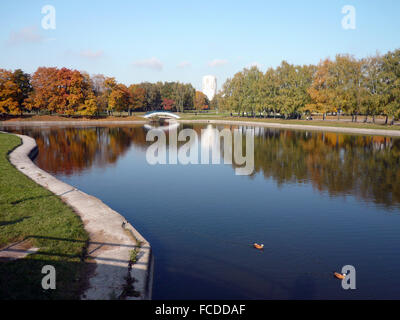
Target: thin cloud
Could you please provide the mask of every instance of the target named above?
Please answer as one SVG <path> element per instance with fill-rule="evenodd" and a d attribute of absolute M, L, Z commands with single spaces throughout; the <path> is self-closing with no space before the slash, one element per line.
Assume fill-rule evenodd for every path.
<path fill-rule="evenodd" d="M 191 63 L 187 61 L 182 61 L 184 62 L 179 63 L 177 67 L 180 68 L 186 68 L 191 67 Z"/>
<path fill-rule="evenodd" d="M 228 60 L 220 59 L 215 59 L 207 64 L 211 67 L 217 67 L 225 65 L 229 63 Z"/>
<path fill-rule="evenodd" d="M 81 57 L 89 59 L 94 60 L 101 58 L 104 56 L 104 52 L 102 50 L 96 51 L 86 50 L 84 50 L 80 52 L 80 55 Z"/>
<path fill-rule="evenodd" d="M 8 41 L 9 44 L 14 45 L 22 44 L 27 43 L 41 43 L 46 40 L 39 32 L 38 28 L 34 26 L 30 26 L 32 27 L 25 27 L 17 31 L 15 31 L 11 32 Z"/>
<path fill-rule="evenodd" d="M 144 68 L 155 69 L 153 70 L 161 71 L 163 68 L 163 63 L 158 59 L 153 57 L 153 58 L 135 61 L 133 64 L 135 67 Z"/>

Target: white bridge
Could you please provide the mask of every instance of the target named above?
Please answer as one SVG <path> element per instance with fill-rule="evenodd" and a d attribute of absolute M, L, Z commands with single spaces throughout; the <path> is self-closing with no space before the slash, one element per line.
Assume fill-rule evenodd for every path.
<path fill-rule="evenodd" d="M 149 119 L 154 117 L 163 118 L 174 119 L 178 119 L 182 118 L 180 116 L 176 114 L 171 112 L 161 111 L 152 111 L 154 112 L 149 112 L 144 115 L 144 118 Z"/>

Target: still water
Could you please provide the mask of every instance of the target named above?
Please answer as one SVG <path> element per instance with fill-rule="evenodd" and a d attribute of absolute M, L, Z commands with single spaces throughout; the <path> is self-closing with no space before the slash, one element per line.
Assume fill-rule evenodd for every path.
<path fill-rule="evenodd" d="M 66 182 L 101 199 L 108 205 L 126 217 L 152 245 L 155 261 L 153 299 L 164 299 L 396 299 L 400 298 L 400 139 L 385 137 L 360 136 L 329 133 L 255 128 L 255 173 L 250 176 L 237 176 L 232 165 L 149 165 L 146 160 L 146 151 L 150 143 L 146 142 L 147 129 L 141 126 L 63 127 L 36 128 L 27 126 L 2 128 L 34 137 L 39 147 L 37 165 Z M 342 290 L 341 281 L 333 278 L 332 271 L 341 271 L 343 265 L 353 265 L 356 269 L 356 290 Z M 254 250 L 251 245 L 255 242 L 266 244 L 264 251 Z M 188 126 L 199 132 L 205 125 Z M 217 126 L 219 130 L 238 126 Z"/>

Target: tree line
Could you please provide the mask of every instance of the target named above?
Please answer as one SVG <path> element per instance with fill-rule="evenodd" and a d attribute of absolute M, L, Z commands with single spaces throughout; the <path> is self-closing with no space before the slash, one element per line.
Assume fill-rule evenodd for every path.
<path fill-rule="evenodd" d="M 91 116 L 107 112 L 110 116 L 115 112 L 125 112 L 142 111 L 163 110 L 183 112 L 185 110 L 199 110 L 208 109 L 210 104 L 207 98 L 202 92 L 198 91 L 190 84 L 185 84 L 177 82 L 165 82 L 133 84 L 129 86 L 119 83 L 113 78 L 102 75 L 91 76 L 85 72 L 65 68 L 45 67 L 40 67 L 31 75 L 19 69 L 13 71 L 0 69 L 0 114 L 19 115 L 25 112 L 47 113 L 54 114 Z"/>
<path fill-rule="evenodd" d="M 217 97 L 219 109 L 224 111 L 255 116 L 258 113 L 263 116 L 291 118 L 297 118 L 314 113 L 322 114 L 324 120 L 328 114 L 336 114 L 340 120 L 340 114 L 347 114 L 352 116 L 352 121 L 357 121 L 358 116 L 363 115 L 365 123 L 370 115 L 375 123 L 375 116 L 382 115 L 386 117 L 386 125 L 391 117 L 391 124 L 400 115 L 400 49 L 382 55 L 377 55 L 361 59 L 357 59 L 353 56 L 345 54 L 336 56 L 334 60 L 328 59 L 323 60 L 317 65 L 293 65 L 284 61 L 276 68 L 269 68 L 264 74 L 256 67 L 246 68 L 226 81 Z"/>
<path fill-rule="evenodd" d="M 165 110 L 182 112 L 186 110 L 200 110 L 212 108 L 221 111 L 255 116 L 257 113 L 264 117 L 299 118 L 317 113 L 325 119 L 328 114 L 335 114 L 340 119 L 341 114 L 352 115 L 352 121 L 363 115 L 365 123 L 371 116 L 374 123 L 376 116 L 385 116 L 385 123 L 393 123 L 400 114 L 400 48 L 395 51 L 360 59 L 345 54 L 336 56 L 334 60 L 328 59 L 323 60 L 317 65 L 292 65 L 285 61 L 275 68 L 269 68 L 264 74 L 256 67 L 246 68 L 226 81 L 216 97 L 210 102 L 202 92 L 196 90 L 192 85 L 175 82 L 140 83 L 127 86 L 118 82 L 113 78 L 97 75 L 91 76 L 85 72 L 64 68 L 40 67 L 32 76 L 19 69 L 14 71 L 0 69 L 0 114 L 20 115 L 25 112 L 42 112 L 70 115 L 82 115 L 91 116 L 106 112 L 111 115 L 115 112 L 123 112 Z"/>

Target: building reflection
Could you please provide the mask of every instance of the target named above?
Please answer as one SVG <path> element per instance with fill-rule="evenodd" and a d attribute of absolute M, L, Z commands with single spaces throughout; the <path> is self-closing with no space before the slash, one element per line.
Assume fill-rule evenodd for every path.
<path fill-rule="evenodd" d="M 255 138 L 255 175 L 262 175 L 267 179 L 272 179 L 279 185 L 291 183 L 311 183 L 314 189 L 335 196 L 351 195 L 389 207 L 400 205 L 400 139 L 380 136 L 359 136 L 325 132 L 309 131 L 291 131 L 260 127 L 254 128 Z M 144 152 L 149 144 L 146 140 L 147 129 L 141 126 L 106 126 L 102 127 L 62 127 L 46 128 L 24 127 L 4 128 L 8 130 L 31 136 L 36 140 L 39 150 L 39 155 L 36 161 L 39 166 L 50 173 L 68 175 L 76 174 L 92 167 L 104 167 L 115 164 L 119 157 L 123 156 L 133 145 Z M 205 130 L 205 139 L 201 146 L 211 148 L 216 142 L 213 126 L 185 125 L 180 128 L 192 128 L 201 136 L 201 129 Z M 245 133 L 247 126 L 217 125 L 218 129 L 238 129 Z"/>

